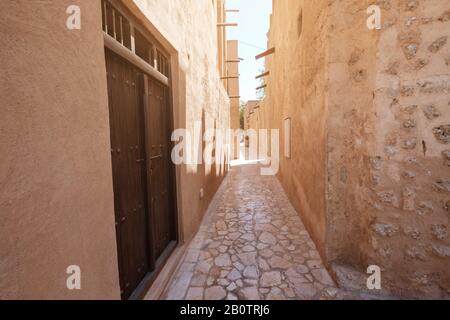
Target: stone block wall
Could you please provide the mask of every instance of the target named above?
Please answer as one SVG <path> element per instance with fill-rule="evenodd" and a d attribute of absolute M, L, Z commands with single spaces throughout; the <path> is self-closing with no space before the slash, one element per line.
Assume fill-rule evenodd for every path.
<path fill-rule="evenodd" d="M 382 270 L 384 287 L 395 295 L 419 297 L 448 297 L 450 290 L 450 240 L 448 236 L 449 221 L 448 202 L 450 194 L 450 171 L 448 165 L 450 110 L 450 68 L 448 62 L 450 47 L 447 43 L 450 33 L 450 4 L 444 0 L 418 1 L 375 1 L 382 9 L 382 30 L 368 30 L 361 21 L 367 5 L 358 1 L 349 1 L 333 4 L 332 11 L 330 54 L 330 110 L 328 175 L 329 179 L 328 220 L 329 234 L 328 261 L 338 265 L 342 263 L 356 266 L 361 272 L 370 264 L 379 265 Z"/>
<path fill-rule="evenodd" d="M 177 51 L 174 63 L 178 65 L 178 83 L 180 91 L 178 97 L 179 108 L 175 112 L 176 128 L 185 128 L 194 133 L 196 123 L 200 122 L 202 127 L 202 133 L 209 128 L 226 129 L 230 128 L 230 101 L 223 85 L 227 82 L 220 81 L 218 56 L 226 56 L 225 47 L 218 42 L 217 27 L 217 18 L 218 6 L 223 6 L 223 0 L 215 1 L 195 1 L 173 0 L 168 1 L 152 0 L 124 0 L 124 2 L 134 2 L 145 16 L 172 46 Z M 180 182 L 179 189 L 182 195 L 180 206 L 183 233 L 185 241 L 191 239 L 197 231 L 204 214 L 210 202 L 228 169 L 228 158 L 225 163 L 217 166 L 204 164 L 181 166 L 180 171 Z M 204 198 L 199 197 L 201 188 L 204 192 Z"/>
<path fill-rule="evenodd" d="M 325 186 L 326 176 L 326 115 L 327 81 L 326 77 L 327 63 L 327 37 L 329 9 L 326 2 L 315 2 L 299 0 L 287 0 L 285 1 L 273 1 L 273 10 L 268 47 L 275 47 L 275 54 L 266 58 L 266 69 L 270 74 L 266 79 L 266 98 L 260 104 L 260 108 L 253 116 L 251 122 L 258 120 L 259 128 L 280 129 L 280 168 L 278 176 L 284 187 L 291 201 L 301 214 L 305 224 L 315 240 L 320 252 L 325 256 L 326 228 Z M 285 134 L 283 130 L 284 122 L 286 118 L 291 118 L 291 158 L 285 158 L 284 142 Z"/>
<path fill-rule="evenodd" d="M 276 46 L 276 54 L 266 59 L 266 69 L 271 72 L 261 112 L 263 127 L 281 129 L 281 157 L 279 178 L 319 248 L 320 253 L 342 286 L 364 289 L 367 267 L 374 264 L 381 267 L 384 292 L 406 297 L 448 297 L 450 284 L 450 238 L 448 234 L 450 198 L 449 141 L 450 117 L 450 3 L 445 0 L 384 0 L 376 1 L 343 0 L 339 1 L 275 1 L 268 46 Z M 286 117 L 292 117 L 292 158 L 283 158 L 283 122 Z M 373 3 L 381 8 L 382 26 L 381 30 L 369 30 L 366 24 L 369 14 L 365 11 Z M 298 25 L 300 9 L 304 11 L 302 26 Z"/>

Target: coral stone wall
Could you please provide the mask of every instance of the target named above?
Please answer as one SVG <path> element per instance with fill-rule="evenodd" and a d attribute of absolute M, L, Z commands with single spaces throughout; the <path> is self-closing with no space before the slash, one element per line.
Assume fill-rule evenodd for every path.
<path fill-rule="evenodd" d="M 202 132 L 209 128 L 226 129 L 230 128 L 230 102 L 220 77 L 218 68 L 217 3 L 210 1 L 195 1 L 173 0 L 168 1 L 152 0 L 126 0 L 123 2 L 134 2 L 145 16 L 171 45 L 176 51 L 172 63 L 178 65 L 177 84 L 178 91 L 173 99 L 177 99 L 177 106 L 175 112 L 175 122 L 176 128 L 186 128 L 194 133 L 196 124 L 201 124 Z M 179 186 L 181 200 L 179 208 L 181 212 L 181 223 L 185 241 L 191 239 L 197 231 L 204 214 L 210 202 L 227 171 L 229 158 L 219 165 L 208 165 L 203 162 L 196 165 L 188 165 L 180 167 Z M 199 196 L 202 188 L 204 192 L 204 197 Z M 204 143 L 198 147 L 205 147 Z"/>
<path fill-rule="evenodd" d="M 119 299 L 120 295 L 115 228 L 106 73 L 100 1 L 81 0 L 76 3 L 81 9 L 81 30 L 66 29 L 67 9 L 75 1 L 18 1 L 0 1 L 0 24 L 1 40 L 0 61 L 2 73 L 0 77 L 0 144 L 3 155 L 0 164 L 0 293 L 0 299 Z M 152 31 L 171 53 L 174 109 L 176 127 L 193 130 L 197 121 L 204 128 L 230 128 L 229 100 L 221 82 L 217 66 L 217 11 L 212 1 L 156 0 L 140 1 L 122 0 L 141 22 Z M 178 174 L 180 225 L 184 240 L 189 240 L 198 229 L 203 214 L 227 170 L 227 162 L 221 165 L 196 165 L 179 167 Z M 82 290 L 69 291 L 66 286 L 66 268 L 71 265 L 80 265 Z M 205 196 L 199 196 L 202 188 Z"/>
<path fill-rule="evenodd" d="M 328 156 L 328 232 L 327 259 L 334 267 L 341 282 L 346 283 L 338 265 L 352 266 L 364 274 L 366 267 L 373 264 L 381 266 L 383 288 L 398 296 L 433 297 L 448 297 L 450 286 L 450 252 L 448 232 L 449 224 L 448 202 L 450 195 L 450 172 L 448 164 L 450 109 L 450 67 L 448 62 L 450 51 L 447 41 L 450 36 L 450 4 L 447 0 L 411 1 L 378 1 L 382 15 L 382 29 L 369 31 L 365 22 L 367 3 L 348 0 L 333 3 L 331 8 L 330 37 Z"/>
<path fill-rule="evenodd" d="M 268 87 L 258 115 L 260 127 L 281 129 L 279 179 L 319 248 L 322 256 L 341 285 L 356 289 L 366 289 L 367 267 L 374 264 L 381 267 L 384 292 L 406 297 L 448 297 L 450 284 L 450 238 L 448 234 L 450 226 L 450 160 L 450 3 L 446 0 L 370 1 L 343 0 L 339 1 L 274 1 L 269 46 L 275 46 L 277 52 L 266 59 L 266 69 L 271 73 L 267 80 Z M 283 121 L 288 117 L 292 118 L 292 158 L 284 158 Z M 366 8 L 375 3 L 381 8 L 382 29 L 370 30 L 366 23 L 369 16 Z M 303 9 L 303 18 L 298 14 Z"/>

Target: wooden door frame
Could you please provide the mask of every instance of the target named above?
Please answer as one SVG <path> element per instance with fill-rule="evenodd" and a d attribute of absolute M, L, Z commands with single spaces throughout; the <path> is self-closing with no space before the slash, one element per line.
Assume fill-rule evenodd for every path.
<path fill-rule="evenodd" d="M 119 9 L 124 16 L 136 22 L 135 27 L 145 36 L 151 41 L 155 41 L 163 49 L 169 60 L 169 76 L 168 80 L 169 96 L 169 114 L 172 128 L 177 128 L 179 124 L 183 123 L 183 114 L 179 111 L 185 109 L 185 102 L 183 102 L 179 94 L 185 86 L 180 83 L 182 71 L 179 65 L 179 53 L 175 46 L 162 34 L 134 2 L 133 0 L 108 0 Z M 181 166 L 174 166 L 173 172 L 176 183 L 175 187 L 176 193 L 176 221 L 178 238 L 178 242 L 184 242 L 183 222 L 182 213 L 183 211 L 181 185 L 182 170 Z M 175 145 L 172 142 L 172 147 Z"/>
<path fill-rule="evenodd" d="M 172 128 L 178 128 L 179 125 L 184 123 L 185 117 L 181 111 L 185 109 L 186 103 L 181 93 L 185 91 L 186 87 L 182 82 L 183 72 L 179 64 L 179 52 L 176 48 L 158 29 L 132 0 L 109 0 L 115 5 L 126 13 L 124 15 L 138 22 L 136 26 L 145 37 L 151 35 L 152 41 L 156 41 L 165 51 L 169 59 L 170 65 L 169 76 L 169 95 L 170 113 Z M 185 241 L 183 229 L 183 212 L 181 184 L 182 178 L 182 166 L 175 166 L 173 171 L 176 182 L 175 188 L 176 192 L 176 220 L 178 239 L 179 244 Z M 173 148 L 174 143 L 171 144 Z"/>
<path fill-rule="evenodd" d="M 177 111 L 180 106 L 179 95 L 175 93 L 179 91 L 179 61 L 178 52 L 162 34 L 155 28 L 132 0 L 108 0 L 119 12 L 133 23 L 132 27 L 136 28 L 139 32 L 152 42 L 156 42 L 167 57 L 169 62 L 169 77 L 165 77 L 154 68 L 139 57 L 132 51 L 118 43 L 113 43 L 114 38 L 104 33 L 104 46 L 119 55 L 123 58 L 142 71 L 147 77 L 152 76 L 153 79 L 165 85 L 168 92 L 168 110 L 170 129 L 171 133 L 177 126 L 179 115 Z M 174 235 L 176 239 L 168 246 L 155 265 L 155 271 L 149 273 L 135 290 L 129 300 L 142 299 L 147 292 L 169 258 L 179 244 L 184 242 L 184 237 L 182 225 L 182 196 L 180 184 L 181 178 L 181 168 L 170 161 L 171 188 L 173 200 L 173 205 Z M 169 140 L 170 150 L 174 148 L 175 143 Z"/>

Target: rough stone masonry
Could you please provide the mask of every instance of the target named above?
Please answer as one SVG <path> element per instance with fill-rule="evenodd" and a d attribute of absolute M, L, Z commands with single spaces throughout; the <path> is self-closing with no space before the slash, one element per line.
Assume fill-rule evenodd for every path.
<path fill-rule="evenodd" d="M 287 0 L 275 2 L 269 35 L 269 45 L 276 48 L 276 53 L 266 59 L 266 70 L 271 72 L 267 82 L 266 96 L 257 115 L 261 126 L 267 128 L 283 128 L 284 119 L 290 118 L 292 123 L 291 158 L 281 158 L 279 179 L 315 242 L 324 261 L 336 280 L 344 287 L 362 287 L 368 265 L 378 265 L 382 269 L 383 287 L 396 296 L 449 298 L 450 294 L 450 211 L 450 2 L 446 0 L 385 0 L 371 1 L 349 0 L 315 2 Z M 367 29 L 367 7 L 373 4 L 380 6 L 382 24 L 379 30 Z"/>

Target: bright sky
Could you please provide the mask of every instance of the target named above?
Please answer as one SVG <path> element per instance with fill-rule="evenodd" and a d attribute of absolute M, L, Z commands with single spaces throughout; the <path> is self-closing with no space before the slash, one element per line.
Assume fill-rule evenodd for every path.
<path fill-rule="evenodd" d="M 239 40 L 239 57 L 245 59 L 240 64 L 240 90 L 241 100 L 245 101 L 256 99 L 256 89 L 261 83 L 254 78 L 264 69 L 264 59 L 260 59 L 259 61 L 255 61 L 255 56 L 267 49 L 267 37 L 266 35 L 269 30 L 270 20 L 270 15 L 272 11 L 272 0 L 227 0 L 226 5 L 227 9 L 239 9 L 240 13 L 227 13 L 228 17 L 226 22 L 238 22 L 239 27 L 227 27 L 227 38 L 231 40 Z"/>

